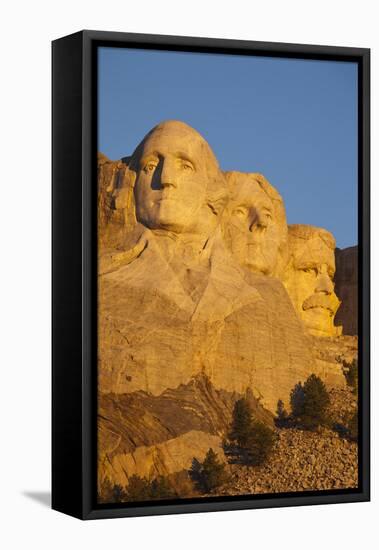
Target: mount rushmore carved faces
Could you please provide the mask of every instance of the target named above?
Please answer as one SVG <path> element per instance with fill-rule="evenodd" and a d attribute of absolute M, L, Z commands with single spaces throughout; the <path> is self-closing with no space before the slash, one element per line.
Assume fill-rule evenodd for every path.
<path fill-rule="evenodd" d="M 215 157 L 208 144 L 198 132 L 184 123 L 177 121 L 167 121 L 158 125 L 150 131 L 137 148 L 132 157 L 130 167 L 136 174 L 135 188 L 136 215 L 139 222 L 151 229 L 161 229 L 178 233 L 208 234 L 217 224 L 217 203 L 224 204 L 226 197 L 226 184 Z"/>
<path fill-rule="evenodd" d="M 99 486 L 105 479 L 126 487 L 133 474 L 145 477 L 174 474 L 189 470 L 194 459 L 203 460 L 208 449 L 223 446 L 221 437 L 229 422 L 237 396 L 250 395 L 259 414 L 271 423 L 280 399 L 289 408 L 291 391 L 299 381 L 304 382 L 312 372 L 345 385 L 342 369 L 317 360 L 313 339 L 306 334 L 304 323 L 313 334 L 324 335 L 334 332 L 333 319 L 339 302 L 333 291 L 334 238 L 326 231 L 308 226 L 291 226 L 291 256 L 288 271 L 283 270 L 288 262 L 288 231 L 283 200 L 262 175 L 236 172 L 223 173 L 209 145 L 199 133 L 182 122 L 168 120 L 153 128 L 137 147 L 132 156 L 100 172 L 102 220 L 108 221 L 106 208 L 125 209 L 125 221 L 124 242 L 111 248 L 105 238 L 99 246 L 98 315 L 98 383 L 99 393 L 98 472 Z"/>
<path fill-rule="evenodd" d="M 242 393 L 252 384 L 262 406 L 274 412 L 279 397 L 288 395 L 296 381 L 305 379 L 312 360 L 302 329 L 285 289 L 277 279 L 251 273 L 240 265 L 226 247 L 220 229 L 221 209 L 228 196 L 226 179 L 207 143 L 195 130 L 180 122 L 170 121 L 156 126 L 144 139 L 133 154 L 129 166 L 134 178 L 134 193 L 137 221 L 144 228 L 138 243 L 108 269 L 104 270 L 99 282 L 99 332 L 101 336 L 99 350 L 99 380 L 103 390 L 121 393 L 144 390 L 158 395 L 167 388 L 175 388 L 201 373 L 209 377 L 215 387 Z M 276 247 L 274 256 L 264 256 L 264 241 L 259 251 L 270 266 L 276 261 L 281 242 L 276 225 L 276 212 L 259 184 L 254 180 L 256 204 L 263 202 L 262 211 L 272 208 L 273 218 L 272 241 Z M 259 279 L 256 284 L 249 278 L 252 274 Z M 291 376 L 286 375 L 287 366 L 291 364 Z"/>
<path fill-rule="evenodd" d="M 280 195 L 261 174 L 234 172 L 225 172 L 230 191 L 230 199 L 223 218 L 223 231 L 225 240 L 233 255 L 241 265 L 256 273 L 279 276 L 282 272 L 287 259 L 287 228 L 284 204 Z"/>
<path fill-rule="evenodd" d="M 324 229 L 308 225 L 295 224 L 288 227 L 290 261 L 286 274 L 285 284 L 296 310 L 310 333 L 316 336 L 335 336 L 341 334 L 341 327 L 334 327 L 334 318 L 340 302 L 334 291 L 333 279 L 335 271 L 335 240 L 331 233 Z"/>
<path fill-rule="evenodd" d="M 316 336 L 335 335 L 341 332 L 334 325 L 334 317 L 340 303 L 333 290 L 334 258 L 335 241 L 332 235 L 325 230 L 303 225 L 294 225 L 287 227 L 285 209 L 281 196 L 262 174 L 232 171 L 223 173 L 213 152 L 203 137 L 194 129 L 181 121 L 167 121 L 159 124 L 146 135 L 129 159 L 128 168 L 137 221 L 144 230 L 143 239 L 129 254 L 116 254 L 118 262 L 112 261 L 111 269 L 127 262 L 144 248 L 143 240 L 157 237 L 156 242 L 183 286 L 197 302 L 205 289 L 209 272 L 209 257 L 216 241 L 220 252 L 220 235 L 217 229 L 222 218 L 222 238 L 238 264 L 252 273 L 277 277 L 284 282 L 296 311 L 308 330 Z M 288 262 L 289 239 L 292 256 Z"/>

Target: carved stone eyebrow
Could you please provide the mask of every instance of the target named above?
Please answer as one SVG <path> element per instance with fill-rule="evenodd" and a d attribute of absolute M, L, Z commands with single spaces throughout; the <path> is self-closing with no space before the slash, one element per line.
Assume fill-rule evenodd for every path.
<path fill-rule="evenodd" d="M 271 215 L 273 214 L 273 210 L 272 205 L 265 201 L 260 198 L 260 201 L 259 199 L 255 202 L 251 204 L 251 207 L 261 212 L 270 214 Z"/>
<path fill-rule="evenodd" d="M 140 158 L 140 165 L 142 166 L 151 160 L 159 160 L 160 156 L 158 152 L 154 151 L 145 155 Z"/>
<path fill-rule="evenodd" d="M 296 268 L 300 270 L 305 269 L 318 269 L 320 266 L 316 262 L 312 261 L 301 261 L 300 259 L 297 263 L 295 259 L 294 265 Z"/>
<path fill-rule="evenodd" d="M 195 167 L 196 167 L 196 163 L 191 156 L 187 153 L 183 151 L 176 151 L 175 156 L 181 159 L 185 160 L 189 162 Z"/>
<path fill-rule="evenodd" d="M 266 213 L 272 214 L 273 213 L 273 209 L 269 206 L 265 205 L 262 205 L 262 210 Z"/>
<path fill-rule="evenodd" d="M 148 162 L 150 160 L 161 160 L 165 155 L 156 150 L 153 151 L 148 153 L 140 158 L 140 165 L 142 166 Z M 196 169 L 196 162 L 189 155 L 189 154 L 183 151 L 176 151 L 173 155 L 179 159 L 181 159 L 190 162 Z"/>

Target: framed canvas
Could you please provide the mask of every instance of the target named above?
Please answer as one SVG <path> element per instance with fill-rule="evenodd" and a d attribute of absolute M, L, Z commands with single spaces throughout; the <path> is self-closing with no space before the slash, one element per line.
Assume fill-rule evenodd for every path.
<path fill-rule="evenodd" d="M 52 508 L 83 519 L 365 501 L 369 500 L 370 461 L 369 456 L 369 311 L 369 49 L 84 31 L 53 41 L 53 295 Z"/>

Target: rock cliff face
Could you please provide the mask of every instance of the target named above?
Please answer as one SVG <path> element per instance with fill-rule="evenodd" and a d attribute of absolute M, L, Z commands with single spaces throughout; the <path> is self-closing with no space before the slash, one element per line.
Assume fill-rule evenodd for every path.
<path fill-rule="evenodd" d="M 288 228 L 289 261 L 285 272 L 284 283 L 299 316 L 310 334 L 319 337 L 334 337 L 342 334 L 342 328 L 335 325 L 335 314 L 341 304 L 334 291 L 333 277 L 335 272 L 335 240 L 332 234 L 324 229 L 313 226 L 301 224 L 290 224 Z"/>
<path fill-rule="evenodd" d="M 108 250 L 124 249 L 134 237 L 134 231 L 136 224 L 133 194 L 126 161 L 112 161 L 99 152 L 98 157 L 98 244 L 100 252 L 100 259 L 106 255 Z"/>
<path fill-rule="evenodd" d="M 238 395 L 222 390 L 216 390 L 208 378 L 203 375 L 196 376 L 187 384 L 183 384 L 172 390 L 166 390 L 157 396 L 142 391 L 118 394 L 112 393 L 99 393 L 99 481 L 100 487 L 106 478 L 113 483 L 128 484 L 129 477 L 134 474 L 148 478 L 180 472 L 190 468 L 194 457 L 202 460 L 210 447 L 219 452 L 220 458 L 224 455 L 221 448 L 223 435 L 228 431 L 231 422 L 233 406 Z M 266 423 L 273 424 L 273 417 L 263 409 L 253 396 L 248 393 L 248 399 L 256 417 Z"/>
<path fill-rule="evenodd" d="M 288 406 L 290 391 L 298 381 L 304 381 L 315 368 L 310 345 L 280 281 L 257 275 L 253 277 L 254 287 L 247 285 L 242 301 L 239 291 L 238 299 L 232 294 L 233 285 L 238 281 L 239 271 L 228 273 L 224 263 L 211 269 L 206 293 L 196 307 L 185 300 L 185 296 L 167 267 L 163 269 L 148 252 L 154 250 L 152 241 L 135 262 L 104 275 L 100 281 L 99 336 L 99 386 L 102 391 L 99 434 L 101 462 L 98 475 L 114 480 L 117 472 L 123 471 L 122 482 L 127 483 L 127 476 L 137 472 L 141 475 L 164 474 L 189 467 L 193 458 L 202 459 L 207 451 L 227 430 L 235 400 L 250 390 L 263 419 L 269 422 L 280 398 Z M 207 387 L 194 385 L 200 375 L 208 380 Z M 193 438 L 203 442 L 201 447 L 193 445 Z M 111 414 L 116 402 L 117 416 Z M 139 460 L 132 460 L 137 451 Z M 154 450 L 154 445 L 159 447 L 158 455 Z M 172 452 L 177 458 L 171 461 Z"/>
<path fill-rule="evenodd" d="M 144 391 L 158 396 L 166 389 L 189 383 L 193 376 L 204 373 L 216 388 L 243 394 L 249 386 L 265 408 L 274 413 L 279 398 L 286 402 L 295 383 L 306 378 L 312 370 L 313 359 L 306 336 L 281 283 L 275 279 L 254 275 L 254 287 L 245 283 L 238 270 L 214 260 L 210 268 L 207 288 L 201 299 L 196 305 L 188 299 L 171 270 L 155 252 L 155 241 L 151 239 L 139 257 L 128 265 L 105 275 L 100 279 L 99 340 L 99 370 L 101 391 L 117 393 Z"/>
<path fill-rule="evenodd" d="M 253 176 L 254 192 L 250 197 L 251 177 L 243 194 L 237 193 L 232 207 L 222 213 L 228 197 L 227 183 L 208 144 L 193 130 L 181 123 L 164 123 L 148 134 L 130 158 L 114 162 L 99 154 L 98 161 L 99 282 L 98 287 L 98 472 L 99 494 L 105 481 L 126 486 L 132 475 L 151 477 L 174 474 L 189 469 L 194 458 L 202 460 L 210 447 L 223 459 L 222 440 L 230 428 L 234 404 L 242 395 L 249 399 L 255 417 L 271 426 L 279 398 L 288 409 L 291 389 L 314 372 L 331 387 L 345 387 L 345 380 L 341 365 L 341 359 L 356 355 L 357 339 L 311 337 L 296 311 L 282 282 L 272 275 L 282 271 L 286 248 L 285 212 L 281 198 L 261 175 Z M 280 215 L 280 225 L 265 233 L 277 211 Z M 243 262 L 243 252 L 253 246 L 256 252 L 250 254 L 253 261 Z M 237 248 L 225 242 L 225 234 L 238 240 Z M 253 237 L 240 237 L 255 224 Z M 260 213 L 254 218 L 255 201 L 260 205 Z M 265 254 L 269 246 L 275 250 L 273 254 Z"/>
<path fill-rule="evenodd" d="M 336 249 L 336 264 L 335 287 L 336 294 L 342 302 L 336 316 L 336 323 L 343 325 L 343 333 L 349 335 L 357 335 L 358 331 L 358 246 L 341 249 Z"/>

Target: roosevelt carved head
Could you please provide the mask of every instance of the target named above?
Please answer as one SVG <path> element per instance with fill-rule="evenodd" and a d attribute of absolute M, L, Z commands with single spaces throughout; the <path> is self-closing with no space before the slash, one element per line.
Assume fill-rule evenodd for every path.
<path fill-rule="evenodd" d="M 263 175 L 254 173 L 243 173 L 234 171 L 225 173 L 226 178 L 229 186 L 230 198 L 223 217 L 223 233 L 226 244 L 239 263 L 253 272 L 269 275 L 280 276 L 287 261 L 287 228 L 285 210 L 282 198 L 279 194 Z"/>
<path fill-rule="evenodd" d="M 218 224 L 218 216 L 225 204 L 227 195 L 226 183 L 215 156 L 205 139 L 195 130 L 183 122 L 175 121 L 167 121 L 159 124 L 149 132 L 138 146 L 131 158 L 129 168 L 135 175 L 134 192 L 137 221 L 151 229 L 162 229 L 177 233 L 189 233 L 200 234 L 211 230 Z"/>
<path fill-rule="evenodd" d="M 308 225 L 295 224 L 288 227 L 289 245 L 289 252 L 290 258 L 284 283 L 296 310 L 310 333 L 316 336 L 335 336 L 341 333 L 340 327 L 334 327 L 334 318 L 340 302 L 334 291 L 334 285 L 333 280 L 335 272 L 335 240 L 332 234 L 324 229 Z"/>

